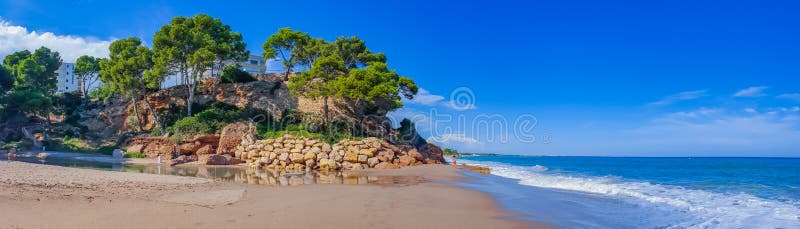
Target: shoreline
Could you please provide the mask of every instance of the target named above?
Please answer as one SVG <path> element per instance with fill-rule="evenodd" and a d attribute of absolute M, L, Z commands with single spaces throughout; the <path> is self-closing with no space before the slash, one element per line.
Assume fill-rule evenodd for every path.
<path fill-rule="evenodd" d="M 416 166 L 393 170 L 367 170 L 350 172 L 393 178 L 385 182 L 363 185 L 323 184 L 277 187 L 224 182 L 201 178 L 116 172 L 16 162 L 0 161 L 0 227 L 46 228 L 55 227 L 108 228 L 139 228 L 143 227 L 158 228 L 212 227 L 216 225 L 226 225 L 232 227 L 314 227 L 329 228 L 354 227 L 358 228 L 373 227 L 406 228 L 410 227 L 485 228 L 544 228 L 546 224 L 511 219 L 512 212 L 500 207 L 496 200 L 486 193 L 449 184 L 467 178 L 451 166 L 432 165 Z"/>

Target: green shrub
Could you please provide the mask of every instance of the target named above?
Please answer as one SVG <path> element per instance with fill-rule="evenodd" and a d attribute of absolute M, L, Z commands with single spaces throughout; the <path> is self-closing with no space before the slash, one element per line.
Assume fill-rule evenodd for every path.
<path fill-rule="evenodd" d="M 205 124 L 200 122 L 197 117 L 187 117 L 182 119 L 181 119 L 176 122 L 171 130 L 178 135 L 193 135 L 201 133 L 212 133 L 213 131 L 210 125 Z"/>
<path fill-rule="evenodd" d="M 33 146 L 32 142 L 24 140 L 19 140 L 21 141 L 17 141 L 5 142 L 6 143 L 0 142 L 0 149 L 4 149 L 7 150 L 12 148 L 21 149 L 28 149 L 32 147 L 34 147 Z"/>
<path fill-rule="evenodd" d="M 191 117 L 186 117 L 179 120 L 168 130 L 175 134 L 182 136 L 190 136 L 200 134 L 213 134 L 218 133 L 227 125 L 234 122 L 240 121 L 245 119 L 246 115 L 244 111 L 226 109 L 215 107 L 211 107 L 200 112 Z"/>
<path fill-rule="evenodd" d="M 116 149 L 116 147 L 110 146 L 101 146 L 94 151 L 97 153 L 107 155 L 112 155 L 114 150 Z"/>
<path fill-rule="evenodd" d="M 249 82 L 257 80 L 248 73 L 240 69 L 240 65 L 228 65 L 223 69 L 220 82 L 223 83 L 244 83 Z"/>
<path fill-rule="evenodd" d="M 124 155 L 124 158 L 146 158 L 146 155 L 142 153 L 138 152 L 129 152 Z"/>

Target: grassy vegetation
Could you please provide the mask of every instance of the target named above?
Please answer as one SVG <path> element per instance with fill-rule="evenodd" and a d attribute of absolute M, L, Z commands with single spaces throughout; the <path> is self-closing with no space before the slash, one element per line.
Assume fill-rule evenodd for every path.
<path fill-rule="evenodd" d="M 7 150 L 13 148 L 20 149 L 24 149 L 32 147 L 33 145 L 30 141 L 22 140 L 18 140 L 20 141 L 0 142 L 0 149 Z"/>
<path fill-rule="evenodd" d="M 142 153 L 138 152 L 129 152 L 124 155 L 124 158 L 146 158 L 146 155 Z"/>
<path fill-rule="evenodd" d="M 82 139 L 76 138 L 64 137 L 62 142 L 55 139 L 50 140 L 47 144 L 47 148 L 48 150 L 69 152 L 82 153 L 98 154 L 111 155 L 115 147 L 108 145 L 94 146 Z"/>

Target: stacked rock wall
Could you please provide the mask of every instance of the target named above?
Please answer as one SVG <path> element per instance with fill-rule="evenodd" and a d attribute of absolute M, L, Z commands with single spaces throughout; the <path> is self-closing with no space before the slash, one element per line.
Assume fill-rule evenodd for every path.
<path fill-rule="evenodd" d="M 425 164 L 442 164 L 441 156 L 433 157 L 426 153 L 421 153 L 411 146 L 395 146 L 381 139 L 375 138 L 367 138 L 359 140 L 351 139 L 345 139 L 333 145 L 314 139 L 286 135 L 275 139 L 253 140 L 245 138 L 237 148 L 234 156 L 245 161 L 249 167 L 264 167 L 268 169 L 291 170 L 298 171 L 318 169 L 323 170 L 356 170 L 369 168 L 388 169 Z"/>

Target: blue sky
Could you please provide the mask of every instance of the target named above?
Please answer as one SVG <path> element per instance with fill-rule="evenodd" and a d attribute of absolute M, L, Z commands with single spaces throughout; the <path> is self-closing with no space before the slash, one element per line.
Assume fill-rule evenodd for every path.
<path fill-rule="evenodd" d="M 415 80 L 425 91 L 403 109 L 392 113 L 393 118 L 416 117 L 424 135 L 441 144 L 466 151 L 542 155 L 705 156 L 800 156 L 800 15 L 800 2 L 788 1 L 490 1 L 467 3 L 408 1 L 381 3 L 369 1 L 313 2 L 298 1 L 265 3 L 202 1 L 46 1 L 0 0 L 0 54 L 45 44 L 65 53 L 65 59 L 84 54 L 103 55 L 103 48 L 110 40 L 134 36 L 149 42 L 154 32 L 176 15 L 190 16 L 201 12 L 217 17 L 243 34 L 250 50 L 258 55 L 265 39 L 279 28 L 290 27 L 330 40 L 341 35 L 362 37 L 372 50 L 387 53 L 390 67 Z M 504 128 L 478 128 L 475 121 L 487 118 L 505 120 Z M 455 120 L 444 123 L 430 113 Z M 454 91 L 464 100 L 450 101 Z M 466 120 L 462 126 L 455 122 L 461 118 Z M 509 135 L 505 142 L 496 136 Z"/>

